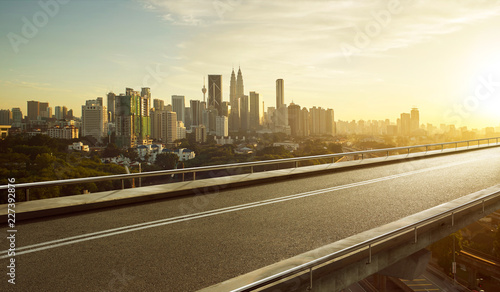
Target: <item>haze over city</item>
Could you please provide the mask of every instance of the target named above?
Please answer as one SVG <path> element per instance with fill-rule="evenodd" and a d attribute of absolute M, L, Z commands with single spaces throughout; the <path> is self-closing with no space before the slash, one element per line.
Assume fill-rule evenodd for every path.
<path fill-rule="evenodd" d="M 245 93 L 257 91 L 267 106 L 275 106 L 275 79 L 285 79 L 285 103 L 294 102 L 304 107 L 320 106 L 335 109 L 335 120 L 395 118 L 412 107 L 419 107 L 422 121 L 436 124 L 449 123 L 472 127 L 498 126 L 500 122 L 500 40 L 494 36 L 500 24 L 498 1 L 369 1 L 251 1 L 160 1 L 154 0 L 60 1 L 55 5 L 43 7 L 36 1 L 1 1 L 0 6 L 0 32 L 4 39 L 0 44 L 2 59 L 0 74 L 2 108 L 24 107 L 28 100 L 46 101 L 75 109 L 76 116 L 85 100 L 103 97 L 110 91 L 121 94 L 125 87 L 150 87 L 153 98 L 163 99 L 168 104 L 172 95 L 184 95 L 188 99 L 202 99 L 203 78 L 210 74 L 222 74 L 223 100 L 229 101 L 229 81 L 232 68 L 242 67 L 245 80 Z"/>

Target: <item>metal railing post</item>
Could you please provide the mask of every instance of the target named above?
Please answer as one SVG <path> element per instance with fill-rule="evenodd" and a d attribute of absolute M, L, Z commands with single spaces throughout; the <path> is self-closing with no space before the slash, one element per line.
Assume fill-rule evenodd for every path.
<path fill-rule="evenodd" d="M 196 179 L 196 172 L 193 172 L 193 181 L 197 180 Z"/>
<path fill-rule="evenodd" d="M 250 167 L 251 173 L 254 173 L 253 166 Z"/>
<path fill-rule="evenodd" d="M 27 188 L 26 191 L 26 201 L 29 201 L 29 188 Z"/>
<path fill-rule="evenodd" d="M 121 179 L 122 189 L 124 189 L 124 179 Z"/>

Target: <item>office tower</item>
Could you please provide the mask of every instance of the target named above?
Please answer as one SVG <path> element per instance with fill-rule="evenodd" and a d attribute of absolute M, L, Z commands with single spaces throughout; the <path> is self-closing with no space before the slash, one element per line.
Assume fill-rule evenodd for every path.
<path fill-rule="evenodd" d="M 171 104 L 169 104 L 165 106 L 164 110 L 169 111 L 171 111 L 172 113 L 173 109 L 173 108 Z"/>
<path fill-rule="evenodd" d="M 301 135 L 306 137 L 310 135 L 310 116 L 309 112 L 305 106 L 304 108 L 302 108 L 300 115 L 300 119 L 299 126 L 300 128 L 299 133 L 303 134 Z"/>
<path fill-rule="evenodd" d="M 36 120 L 38 119 L 39 113 L 39 105 L 40 105 L 39 101 L 28 101 L 27 104 L 27 116 L 29 121 Z"/>
<path fill-rule="evenodd" d="M 410 120 L 410 132 L 411 134 L 418 130 L 419 128 L 419 113 L 418 108 L 413 108 L 411 109 Z"/>
<path fill-rule="evenodd" d="M 0 125 L 12 125 L 13 121 L 12 114 L 11 110 L 7 109 L 8 110 L 0 110 Z"/>
<path fill-rule="evenodd" d="M 64 107 L 63 105 L 62 110 L 63 119 L 67 119 L 68 111 L 67 107 L 65 105 Z"/>
<path fill-rule="evenodd" d="M 279 109 L 283 104 L 284 106 L 284 80 L 282 79 L 277 79 L 276 82 L 276 109 Z"/>
<path fill-rule="evenodd" d="M 208 108 L 212 108 L 217 109 L 218 113 L 222 112 L 222 75 L 208 75 L 208 80 L 209 84 L 208 93 L 209 94 L 208 101 Z"/>
<path fill-rule="evenodd" d="M 408 113 L 401 113 L 400 124 L 400 135 L 404 136 L 408 136 L 410 135 L 411 127 L 411 115 Z"/>
<path fill-rule="evenodd" d="M 61 120 L 62 118 L 62 110 L 61 106 L 55 106 L 54 114 L 56 119 L 57 120 Z"/>
<path fill-rule="evenodd" d="M 202 125 L 202 117 L 201 104 L 199 100 L 190 100 L 191 120 L 191 128 L 194 126 L 199 126 L 201 123 Z"/>
<path fill-rule="evenodd" d="M 250 105 L 249 122 L 249 126 L 251 130 L 256 130 L 259 128 L 260 124 L 260 108 L 259 95 L 260 94 L 253 91 L 251 92 L 250 93 L 250 101 L 249 99 Z"/>
<path fill-rule="evenodd" d="M 288 107 L 288 123 L 290 127 L 292 136 L 301 136 L 300 122 L 301 122 L 300 118 L 300 114 L 301 110 L 300 106 L 295 104 L 292 101 Z"/>
<path fill-rule="evenodd" d="M 215 135 L 218 137 L 227 137 L 229 132 L 228 131 L 228 117 L 224 116 L 217 116 L 216 119 L 216 131 Z"/>
<path fill-rule="evenodd" d="M 192 123 L 192 115 L 191 108 L 189 107 L 185 107 L 185 112 L 184 110 L 185 116 L 185 120 L 184 127 L 189 128 L 191 127 Z"/>
<path fill-rule="evenodd" d="M 156 99 L 154 99 L 153 102 L 153 106 L 155 110 L 160 111 L 165 110 L 164 100 Z"/>
<path fill-rule="evenodd" d="M 69 120 L 72 120 L 74 117 L 73 110 L 71 109 L 67 111 L 67 117 L 65 117 Z"/>
<path fill-rule="evenodd" d="M 243 95 L 240 100 L 240 120 L 241 130 L 245 131 L 249 130 L 249 99 L 248 95 Z"/>
<path fill-rule="evenodd" d="M 176 112 L 178 121 L 182 121 L 185 122 L 185 97 L 183 96 L 176 95 L 172 95 L 172 107 L 174 112 Z"/>
<path fill-rule="evenodd" d="M 13 123 L 15 126 L 16 127 L 20 127 L 20 126 L 22 122 L 23 116 L 22 112 L 20 108 L 12 108 L 12 117 Z"/>
<path fill-rule="evenodd" d="M 39 118 L 49 118 L 49 111 L 48 113 L 49 103 L 47 102 L 39 102 L 39 115 L 38 113 Z"/>
<path fill-rule="evenodd" d="M 334 117 L 334 110 L 332 109 L 327 109 L 325 113 L 326 113 L 326 130 L 325 134 L 334 136 L 336 131 Z"/>
<path fill-rule="evenodd" d="M 95 100 L 87 100 L 85 105 L 82 105 L 82 136 L 91 136 L 100 141 L 107 133 L 107 109 L 102 102 L 102 98 L 98 98 Z"/>
<path fill-rule="evenodd" d="M 113 92 L 109 92 L 107 95 L 107 103 L 108 117 L 108 121 L 114 123 L 115 121 L 115 107 L 116 103 L 115 102 L 116 96 Z"/>

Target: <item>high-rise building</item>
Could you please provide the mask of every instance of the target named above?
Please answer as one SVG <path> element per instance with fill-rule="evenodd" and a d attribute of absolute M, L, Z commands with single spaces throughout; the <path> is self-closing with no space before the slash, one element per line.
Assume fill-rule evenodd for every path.
<path fill-rule="evenodd" d="M 68 110 L 66 106 L 64 106 L 63 105 L 62 110 L 63 119 L 67 119 L 68 117 Z"/>
<path fill-rule="evenodd" d="M 413 108 L 411 109 L 410 120 L 410 133 L 413 133 L 419 129 L 419 113 L 418 108 Z"/>
<path fill-rule="evenodd" d="M 284 106 L 284 80 L 282 79 L 277 79 L 276 82 L 276 109 L 279 109 L 283 104 Z"/>
<path fill-rule="evenodd" d="M 248 95 L 243 95 L 240 100 L 240 118 L 241 130 L 246 131 L 250 129 L 249 124 L 250 113 L 249 110 L 250 110 L 249 99 Z"/>
<path fill-rule="evenodd" d="M 108 117 L 108 121 L 114 123 L 115 121 L 115 111 L 116 101 L 115 103 L 116 96 L 113 92 L 109 92 L 107 95 L 107 103 Z"/>
<path fill-rule="evenodd" d="M 170 144 L 174 142 L 176 140 L 177 136 L 177 121 L 178 121 L 176 112 L 171 111 L 167 111 L 166 114 L 166 126 L 164 132 L 162 134 L 164 138 L 165 143 L 169 143 Z"/>
<path fill-rule="evenodd" d="M 201 125 L 194 127 L 195 139 L 196 142 L 200 143 L 204 143 L 206 142 L 207 134 L 206 128 L 204 125 Z"/>
<path fill-rule="evenodd" d="M 139 92 L 135 91 L 131 88 L 126 88 L 126 94 L 121 94 L 115 98 L 116 124 L 116 142 L 119 147 L 132 147 L 136 145 L 136 143 L 141 143 L 149 138 L 151 134 L 150 99 L 147 95 L 143 96 L 139 96 Z"/>
<path fill-rule="evenodd" d="M 73 109 L 71 109 L 67 111 L 67 113 L 66 117 L 68 120 L 72 120 L 74 118 Z"/>
<path fill-rule="evenodd" d="M 284 103 L 280 107 L 275 110 L 273 120 L 274 125 L 276 130 L 280 132 L 281 132 L 283 128 L 288 126 L 288 112 L 287 107 Z"/>
<path fill-rule="evenodd" d="M 191 128 L 194 126 L 199 126 L 201 123 L 202 125 L 202 114 L 200 102 L 199 100 L 190 100 L 191 120 Z"/>
<path fill-rule="evenodd" d="M 306 136 L 306 137 L 310 135 L 310 116 L 309 112 L 305 106 L 304 108 L 302 108 L 300 115 L 300 120 L 299 125 L 300 129 L 299 132 L 302 136 Z"/>
<path fill-rule="evenodd" d="M 256 130 L 259 128 L 260 124 L 260 107 L 259 94 L 254 91 L 253 91 L 251 92 L 249 98 L 250 96 L 249 104 L 250 102 L 249 115 L 249 128 L 252 130 Z"/>
<path fill-rule="evenodd" d="M 62 113 L 62 109 L 61 106 L 55 106 L 55 111 L 54 113 L 56 120 L 60 120 L 63 119 Z"/>
<path fill-rule="evenodd" d="M 404 136 L 408 136 L 410 135 L 411 127 L 411 115 L 408 113 L 401 113 L 400 124 L 400 135 Z"/>
<path fill-rule="evenodd" d="M 107 108 L 103 105 L 102 98 L 98 98 L 95 100 L 87 100 L 85 105 L 82 106 L 82 136 L 91 136 L 100 141 L 107 133 Z"/>
<path fill-rule="evenodd" d="M 174 112 L 176 112 L 178 121 L 186 122 L 185 121 L 185 98 L 184 96 L 176 95 L 172 95 L 172 107 Z"/>
<path fill-rule="evenodd" d="M 288 123 L 290 127 L 292 136 L 301 136 L 300 122 L 301 122 L 300 118 L 301 106 L 297 105 L 292 102 L 288 107 Z"/>
<path fill-rule="evenodd" d="M 208 92 L 209 95 L 208 100 L 208 108 L 212 108 L 217 109 L 218 113 L 222 112 L 222 75 L 208 75 L 208 81 L 209 85 Z"/>
<path fill-rule="evenodd" d="M 151 92 L 149 87 L 143 87 L 145 88 L 141 88 L 141 97 L 145 97 L 151 99 Z"/>
<path fill-rule="evenodd" d="M 36 120 L 38 119 L 39 113 L 40 107 L 39 109 L 40 103 L 39 101 L 28 101 L 27 104 L 27 116 L 29 121 Z"/>
<path fill-rule="evenodd" d="M 12 112 L 13 126 L 16 127 L 21 127 L 21 123 L 22 123 L 23 116 L 22 112 L 20 108 L 12 108 Z"/>
<path fill-rule="evenodd" d="M 336 130 L 334 118 L 334 110 L 332 109 L 327 109 L 326 112 L 326 132 L 325 134 L 334 136 L 336 132 Z"/>
<path fill-rule="evenodd" d="M 225 116 L 217 116 L 216 119 L 216 133 L 215 133 L 217 137 L 226 137 L 229 135 L 228 132 L 228 118 Z"/>
<path fill-rule="evenodd" d="M 153 102 L 153 106 L 157 111 L 161 111 L 165 109 L 164 100 L 156 99 L 154 99 Z"/>
<path fill-rule="evenodd" d="M 172 144 L 177 138 L 177 129 L 178 123 L 177 118 L 175 112 L 165 110 L 161 111 L 152 110 L 151 112 L 152 134 L 152 138 L 163 143 Z"/>
<path fill-rule="evenodd" d="M 12 125 L 13 121 L 12 114 L 11 110 L 7 109 L 8 110 L 0 110 L 0 125 Z"/>
<path fill-rule="evenodd" d="M 186 128 L 183 122 L 181 121 L 177 121 L 177 126 L 176 130 L 177 130 L 176 140 L 186 139 Z"/>
<path fill-rule="evenodd" d="M 52 117 L 48 115 L 51 113 L 49 111 L 49 103 L 47 102 L 40 102 L 39 105 L 39 118 L 48 118 Z"/>

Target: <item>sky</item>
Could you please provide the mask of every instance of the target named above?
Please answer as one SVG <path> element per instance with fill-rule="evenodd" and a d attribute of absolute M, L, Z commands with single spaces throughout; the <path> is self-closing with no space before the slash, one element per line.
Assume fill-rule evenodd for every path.
<path fill-rule="evenodd" d="M 141 87 L 150 87 L 153 98 L 163 99 L 168 105 L 172 95 L 185 95 L 186 101 L 203 98 L 201 89 L 208 74 L 221 74 L 223 78 L 223 100 L 229 101 L 229 82 L 232 69 L 242 68 L 245 93 L 257 91 L 267 107 L 276 105 L 275 79 L 284 79 L 286 104 L 294 103 L 309 108 L 314 106 L 335 109 L 335 120 L 379 120 L 388 118 L 394 123 L 402 112 L 410 112 L 412 107 L 420 108 L 420 123 L 453 124 L 472 127 L 500 126 L 500 0 L 386 0 L 382 1 L 330 0 L 85 0 L 0 0 L 0 109 L 20 107 L 25 116 L 27 100 L 47 101 L 52 108 L 63 105 L 73 109 L 76 116 L 81 116 L 81 107 L 86 100 L 106 96 L 107 92 L 124 93 L 127 86 L 139 91 Z"/>

